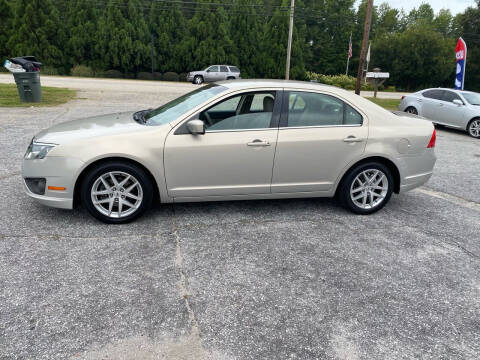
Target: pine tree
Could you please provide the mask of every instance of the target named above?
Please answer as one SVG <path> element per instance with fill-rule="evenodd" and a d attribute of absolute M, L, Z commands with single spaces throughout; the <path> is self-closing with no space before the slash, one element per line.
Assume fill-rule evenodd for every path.
<path fill-rule="evenodd" d="M 62 49 L 65 43 L 66 39 L 63 25 L 60 19 L 59 13 L 50 0 L 18 0 L 16 8 L 15 17 L 13 23 L 13 31 L 7 45 L 12 55 L 17 56 L 32 55 L 37 57 L 45 65 L 57 68 L 64 72 L 68 72 L 68 66 L 64 61 Z"/>
<path fill-rule="evenodd" d="M 139 0 L 110 0 L 103 16 L 99 19 L 96 40 L 95 52 L 97 57 L 102 60 L 97 64 L 105 69 L 113 69 L 121 71 L 130 76 L 133 73 L 149 68 L 149 50 L 150 38 L 148 28 L 143 13 L 143 9 Z"/>
<path fill-rule="evenodd" d="M 9 49 L 7 45 L 8 39 L 10 38 L 12 31 L 12 10 L 10 4 L 7 0 L 0 0 L 0 66 L 3 66 L 3 62 L 6 58 L 11 57 L 12 54 L 9 53 Z"/>

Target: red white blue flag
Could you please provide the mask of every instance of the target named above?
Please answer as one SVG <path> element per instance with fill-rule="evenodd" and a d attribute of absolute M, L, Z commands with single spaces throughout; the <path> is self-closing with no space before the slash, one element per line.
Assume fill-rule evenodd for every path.
<path fill-rule="evenodd" d="M 465 70 L 466 66 L 467 48 L 465 41 L 460 37 L 458 40 L 455 50 L 456 54 L 456 70 L 455 85 L 455 89 L 459 90 L 463 90 L 464 88 Z"/>

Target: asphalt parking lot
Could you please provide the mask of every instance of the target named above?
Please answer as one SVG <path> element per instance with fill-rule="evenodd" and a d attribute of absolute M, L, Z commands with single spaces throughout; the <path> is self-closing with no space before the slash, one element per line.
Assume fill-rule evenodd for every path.
<path fill-rule="evenodd" d="M 194 85 L 186 84 L 105 80 L 103 85 L 89 79 L 90 84 L 78 85 L 78 98 L 65 105 L 51 108 L 0 108 L 0 359 L 367 359 L 480 359 L 480 142 L 461 132 L 440 128 L 437 133 L 437 163 L 434 176 L 423 188 L 391 198 L 391 202 L 379 213 L 364 217 L 350 214 L 330 199 L 315 199 L 202 203 L 157 206 L 140 220 L 128 225 L 110 226 L 97 222 L 81 209 L 67 211 L 43 207 L 24 195 L 20 173 L 21 160 L 29 141 L 36 132 L 55 123 L 90 115 L 147 108 L 160 104 L 190 90 Z"/>

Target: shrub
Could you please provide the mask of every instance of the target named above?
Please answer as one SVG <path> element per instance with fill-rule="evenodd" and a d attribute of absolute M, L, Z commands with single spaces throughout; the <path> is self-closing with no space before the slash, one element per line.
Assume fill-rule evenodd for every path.
<path fill-rule="evenodd" d="M 315 80 L 323 84 L 339 87 L 348 90 L 354 90 L 356 83 L 356 78 L 351 76 L 343 75 L 327 75 L 319 74 L 311 72 L 307 72 L 306 75 L 307 80 Z M 361 87 L 362 90 L 373 90 L 373 85 L 369 83 L 365 84 L 362 80 Z"/>
<path fill-rule="evenodd" d="M 139 72 L 137 75 L 137 79 L 144 80 L 153 80 L 154 78 L 152 74 L 153 73 L 143 72 Z"/>
<path fill-rule="evenodd" d="M 41 74 L 44 75 L 59 75 L 59 73 L 58 69 L 54 68 L 50 66 L 42 66 L 40 70 Z"/>
<path fill-rule="evenodd" d="M 135 79 L 135 74 L 130 72 L 126 72 L 125 74 L 124 72 L 124 78 L 129 79 Z"/>
<path fill-rule="evenodd" d="M 72 76 L 83 77 L 94 77 L 94 75 L 95 75 L 93 71 L 90 67 L 83 65 L 76 65 L 72 68 L 71 72 Z"/>
<path fill-rule="evenodd" d="M 158 72 L 154 72 L 153 75 L 153 79 L 156 80 L 162 80 L 163 76 L 162 77 L 162 73 Z"/>
<path fill-rule="evenodd" d="M 186 76 L 187 78 L 187 73 L 180 73 L 179 76 L 179 81 L 184 82 L 186 82 L 187 81 Z"/>
<path fill-rule="evenodd" d="M 107 78 L 123 78 L 123 74 L 120 71 L 116 70 L 108 70 L 104 72 L 103 76 Z"/>
<path fill-rule="evenodd" d="M 166 72 L 163 76 L 162 80 L 167 81 L 179 81 L 179 75 L 177 73 L 173 72 Z"/>

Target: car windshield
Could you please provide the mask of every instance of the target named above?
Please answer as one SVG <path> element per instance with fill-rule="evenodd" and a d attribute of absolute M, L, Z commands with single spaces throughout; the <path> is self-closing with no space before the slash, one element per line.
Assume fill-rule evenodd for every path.
<path fill-rule="evenodd" d="M 480 105 L 480 95 L 479 93 L 469 92 L 462 92 L 463 97 L 467 100 L 467 102 L 473 105 Z"/>
<path fill-rule="evenodd" d="M 176 119 L 212 97 L 226 90 L 226 87 L 214 84 L 210 84 L 199 89 L 193 91 L 175 99 L 151 111 L 144 115 L 145 123 L 152 126 L 167 124 Z"/>

